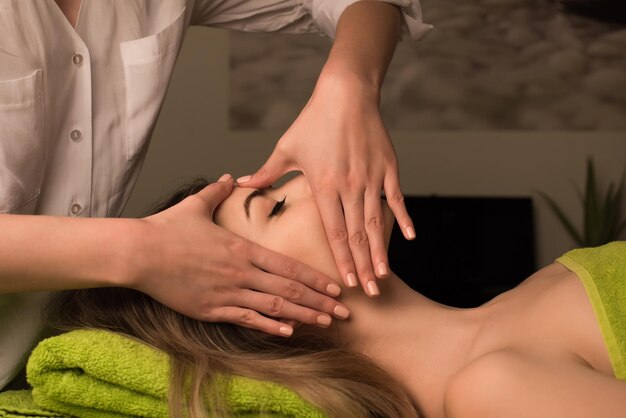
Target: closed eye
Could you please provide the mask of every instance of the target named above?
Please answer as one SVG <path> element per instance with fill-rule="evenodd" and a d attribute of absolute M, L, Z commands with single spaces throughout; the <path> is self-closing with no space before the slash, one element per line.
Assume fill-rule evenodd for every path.
<path fill-rule="evenodd" d="M 281 213 L 284 209 L 286 200 L 286 196 L 280 201 L 276 202 L 276 203 L 273 208 L 268 217 L 269 218 L 273 217 Z"/>

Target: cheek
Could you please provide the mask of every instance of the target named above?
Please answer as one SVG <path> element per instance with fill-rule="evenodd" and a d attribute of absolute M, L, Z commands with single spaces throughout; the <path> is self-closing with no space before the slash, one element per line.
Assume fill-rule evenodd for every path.
<path fill-rule="evenodd" d="M 331 277 L 337 277 L 338 275 L 334 261 L 317 208 L 301 207 L 290 216 L 286 213 L 282 225 L 271 228 L 272 233 L 266 234 L 263 245 L 275 251 L 289 256 Z"/>

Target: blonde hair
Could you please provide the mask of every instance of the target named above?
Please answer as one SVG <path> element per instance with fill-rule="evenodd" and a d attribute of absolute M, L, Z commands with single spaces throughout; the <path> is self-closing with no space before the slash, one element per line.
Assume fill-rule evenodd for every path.
<path fill-rule="evenodd" d="M 377 417 L 406 418 L 418 416 L 408 396 L 391 376 L 366 357 L 347 348 L 337 336 L 310 326 L 298 327 L 290 338 L 272 336 L 261 332 L 225 323 L 210 323 L 194 320 L 178 313 L 141 292 L 120 288 L 101 288 L 59 292 L 49 302 L 46 315 L 51 326 L 63 330 L 82 328 L 103 329 L 123 334 L 143 342 L 168 354 L 171 360 L 170 398 L 170 414 L 176 418 L 187 414 L 193 418 L 207 417 L 228 417 L 230 413 L 216 380 L 218 376 L 237 375 L 284 385 L 331 417 Z M 206 185 L 206 180 L 197 180 L 159 206 L 156 211 L 169 207 Z"/>

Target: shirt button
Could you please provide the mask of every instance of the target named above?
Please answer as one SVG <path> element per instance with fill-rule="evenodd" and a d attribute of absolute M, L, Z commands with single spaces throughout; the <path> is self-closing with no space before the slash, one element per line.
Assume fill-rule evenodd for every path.
<path fill-rule="evenodd" d="M 78 142 L 82 139 L 82 134 L 80 130 L 72 130 L 70 134 L 71 141 Z"/>
<path fill-rule="evenodd" d="M 80 204 L 76 203 L 72 205 L 71 206 L 70 211 L 72 215 L 76 216 L 80 214 L 82 212 L 82 208 Z"/>
<path fill-rule="evenodd" d="M 81 66 L 83 62 L 83 57 L 81 54 L 75 53 L 72 58 L 72 62 L 77 66 Z"/>

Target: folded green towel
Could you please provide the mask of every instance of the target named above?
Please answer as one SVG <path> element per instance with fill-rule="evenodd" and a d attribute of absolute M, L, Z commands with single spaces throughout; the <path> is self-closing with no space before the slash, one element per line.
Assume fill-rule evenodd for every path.
<path fill-rule="evenodd" d="M 572 250 L 556 260 L 578 275 L 582 282 L 590 299 L 604 339 L 611 361 L 615 375 L 618 379 L 626 381 L 626 241 L 620 241 L 597 247 Z"/>
<path fill-rule="evenodd" d="M 35 417 L 39 418 L 44 417 L 61 417 L 64 415 L 46 410 L 39 407 L 33 402 L 31 390 L 22 390 L 20 391 L 9 391 L 0 393 L 0 417 L 4 418 Z"/>
<path fill-rule="evenodd" d="M 98 417 L 166 417 L 168 413 L 169 359 L 165 353 L 134 340 L 114 333 L 96 330 L 78 330 L 44 340 L 33 351 L 27 365 L 28 382 L 33 386 L 32 395 L 34 405 L 27 402 L 27 395 L 20 395 L 25 401 L 22 415 L 4 415 L 9 416 L 41 416 L 29 414 L 28 407 L 38 414 L 38 408 L 59 413 L 63 416 Z M 227 402 L 236 417 L 266 416 L 271 417 L 298 417 L 321 418 L 324 414 L 303 400 L 294 392 L 278 384 L 235 376 L 223 381 Z M 14 399 L 5 397 L 0 396 L 0 411 L 15 408 Z"/>

